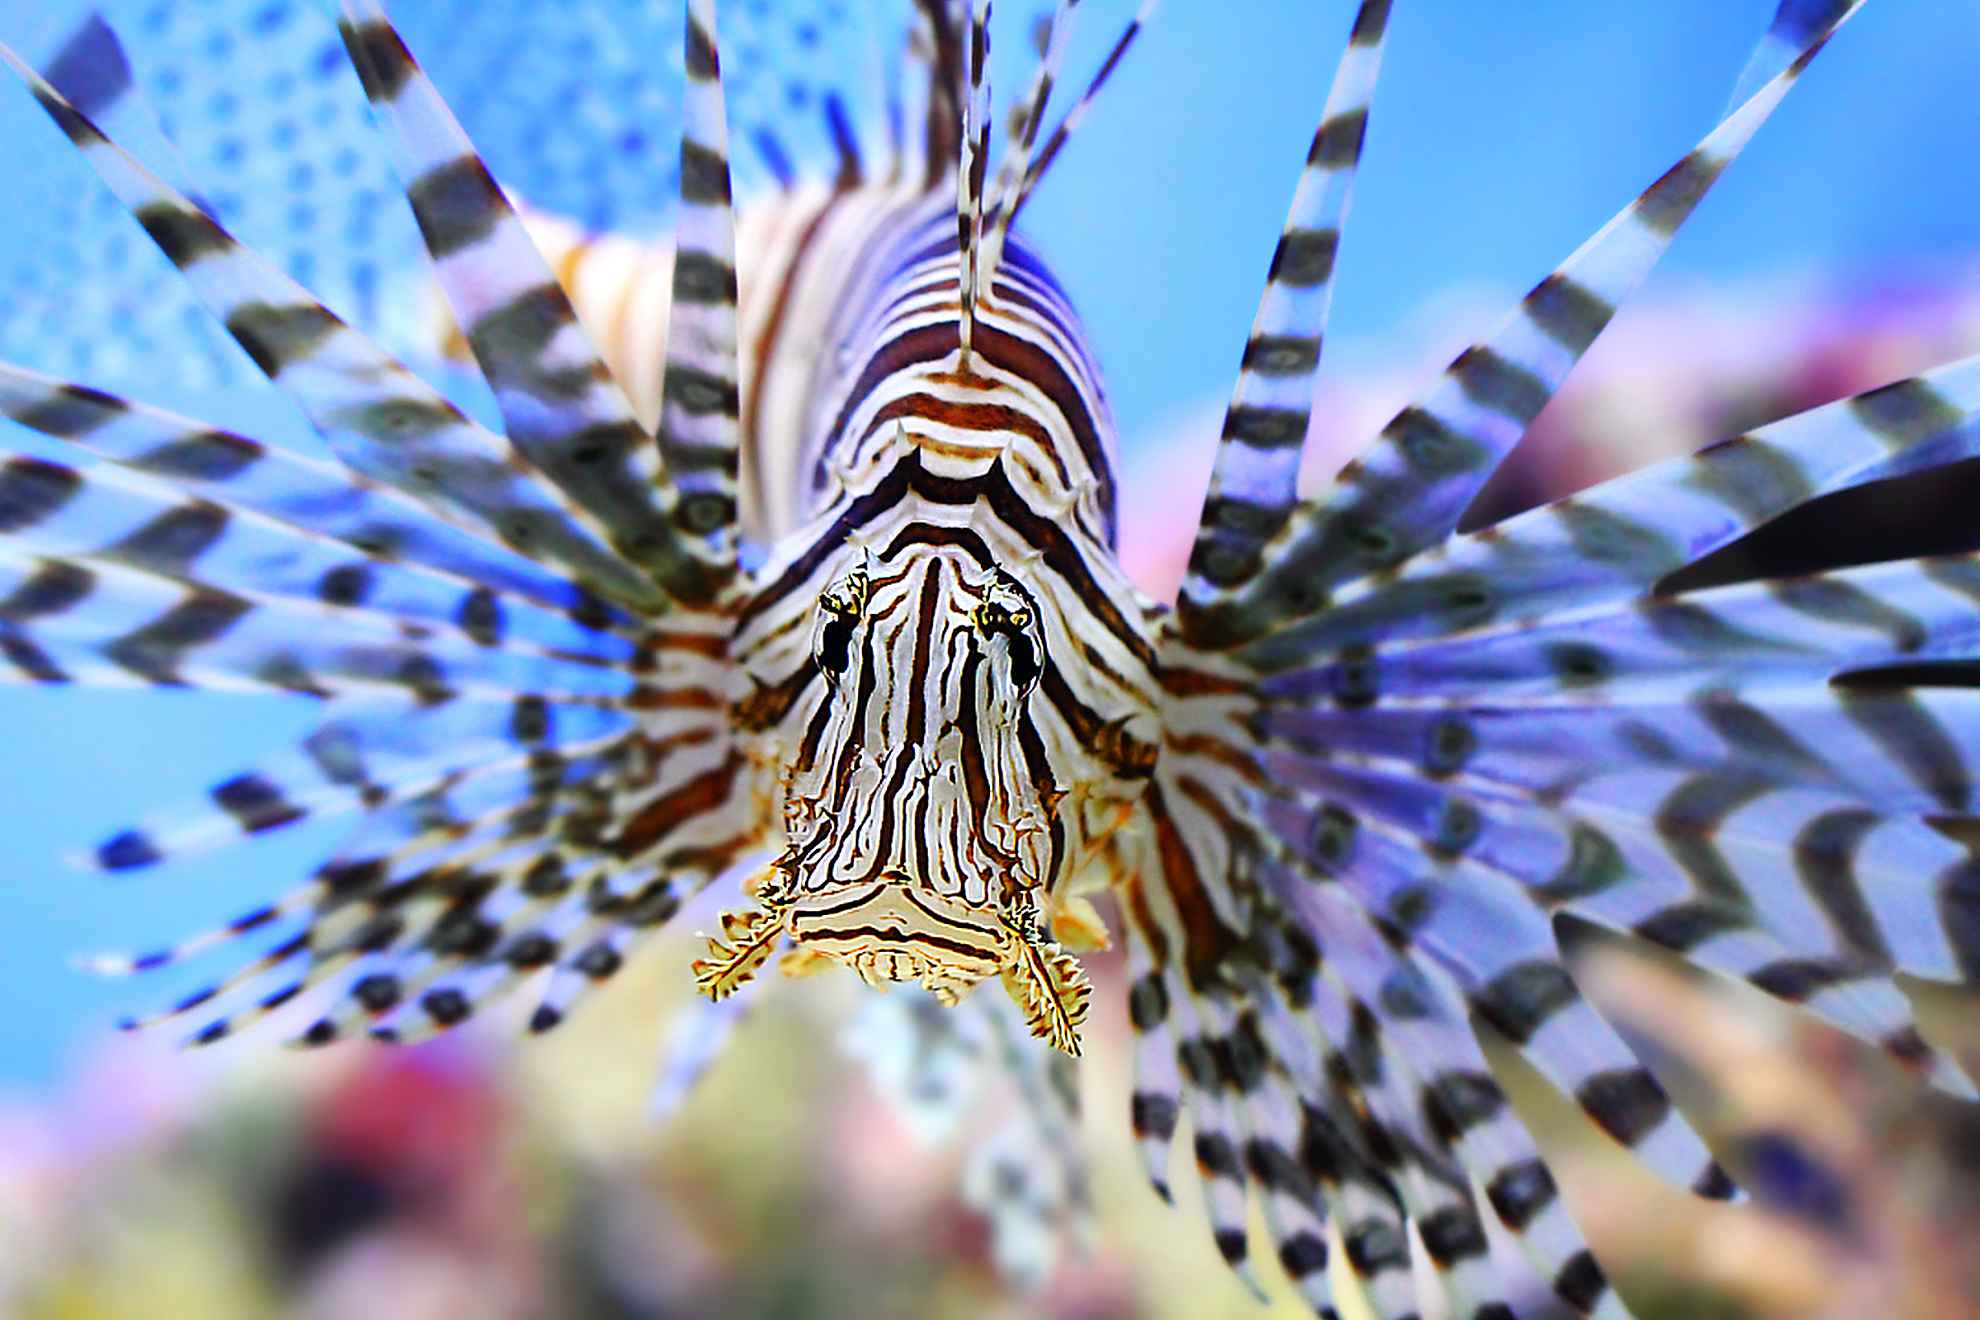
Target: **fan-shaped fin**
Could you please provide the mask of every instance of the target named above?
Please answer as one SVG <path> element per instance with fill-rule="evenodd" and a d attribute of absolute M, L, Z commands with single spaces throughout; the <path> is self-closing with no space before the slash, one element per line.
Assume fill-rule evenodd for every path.
<path fill-rule="evenodd" d="M 1980 630 L 1980 554 L 1870 565 L 1790 579 L 1742 583 L 1674 596 L 1648 596 L 1525 620 L 1511 620 L 1449 637 L 1428 637 L 1348 652 L 1266 680 L 1262 688 L 1277 700 L 1425 706 L 1467 698 L 1510 705 L 1541 704 L 1563 697 L 1627 694 L 1631 701 L 1670 702 L 1707 688 L 1727 696 L 1797 686 L 1855 673 L 1865 682 L 1898 666 L 1916 681 L 1960 681 Z"/>
<path fill-rule="evenodd" d="M 515 451 L 473 422 L 273 267 L 234 241 L 217 223 L 110 141 L 69 103 L 4 48 L 0 49 L 46 110 L 184 275 L 195 292 L 268 376 L 295 399 L 343 460 L 360 474 L 407 491 L 441 516 L 486 529 L 505 544 L 557 564 L 593 590 L 647 613 L 664 609 L 665 599 L 651 581 L 600 542 L 588 521 L 553 486 L 517 467 Z"/>
<path fill-rule="evenodd" d="M 1389 707 L 1366 711 L 1321 707 L 1273 710 L 1268 719 L 1273 733 L 1325 752 L 1378 756 L 1414 766 L 1434 779 L 1461 769 L 1476 778 L 1564 800 L 1582 796 L 1585 786 L 1628 767 L 1684 772 L 1699 779 L 1686 787 L 1698 802 L 1668 804 L 1669 811 L 1723 812 L 1771 789 L 1797 787 L 1849 796 L 1884 813 L 1969 814 L 1976 808 L 1975 767 L 1980 757 L 1980 691 L 1965 688 L 1803 684 L 1735 692 L 1701 689 L 1691 700 L 1609 702 L 1566 694 L 1542 701 L 1495 704 L 1481 700 L 1443 707 Z"/>

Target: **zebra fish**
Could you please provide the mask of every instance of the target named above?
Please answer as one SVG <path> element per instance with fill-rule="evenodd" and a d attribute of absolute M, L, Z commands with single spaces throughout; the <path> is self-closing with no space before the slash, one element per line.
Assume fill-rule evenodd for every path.
<path fill-rule="evenodd" d="M 1296 481 L 1342 237 L 1389 24 L 1390 0 L 1358 5 L 1243 350 L 1185 580 L 1172 603 L 1137 591 L 1117 558 L 1116 438 L 1095 356 L 1054 267 L 1015 225 L 1152 14 L 1126 13 L 1107 57 L 1048 133 L 1044 128 L 1079 0 L 1058 0 L 994 172 L 989 0 L 923 0 L 876 36 L 877 114 L 825 99 L 826 174 L 750 123 L 770 185 L 738 207 L 716 4 L 687 0 L 672 248 L 607 236 L 506 193 L 376 0 L 342 0 L 338 23 L 456 330 L 440 336 L 488 399 L 464 408 L 230 232 L 138 99 L 113 33 L 94 20 L 51 61 L 6 60 L 236 345 L 312 422 L 322 457 L 22 366 L 0 366 L 0 411 L 65 449 L 0 466 L 0 657 L 17 681 L 275 690 L 319 701 L 323 718 L 294 752 L 224 780 L 202 807 L 112 835 L 93 860 L 121 872 L 311 819 L 350 818 L 351 837 L 298 885 L 215 932 L 101 967 L 146 972 L 261 930 L 295 932 L 159 1015 L 210 1043 L 301 1000 L 300 1043 L 428 1037 L 537 979 L 530 1030 L 547 1031 L 705 888 L 735 895 L 690 975 L 716 1001 L 777 966 L 922 987 L 960 1014 L 1003 992 L 1041 1049 L 1077 1056 L 1109 903 L 1126 943 L 1136 1074 L 1130 1121 L 1151 1183 L 1166 1198 L 1171 1147 L 1186 1126 L 1219 1252 L 1251 1279 L 1246 1207 L 1255 1197 L 1279 1264 L 1323 1316 L 1337 1256 L 1381 1315 L 1625 1314 L 1473 1033 L 1478 1018 L 1651 1169 L 1710 1198 L 1738 1194 L 1691 1124 L 1574 982 L 1559 937 L 1569 920 L 1635 934 L 1871 1040 L 1951 1092 L 1973 1088 L 1918 1032 L 1894 977 L 1980 978 L 1980 869 L 1970 851 L 1980 707 L 1959 683 L 1980 589 L 1972 556 L 1903 561 L 1672 595 L 1669 575 L 1812 498 L 1980 453 L 1980 365 L 1968 360 L 1816 409 L 1470 532 L 1463 512 L 1712 187 L 1862 0 L 1783 0 L 1717 125 L 1400 412 L 1330 486 L 1301 498 Z"/>

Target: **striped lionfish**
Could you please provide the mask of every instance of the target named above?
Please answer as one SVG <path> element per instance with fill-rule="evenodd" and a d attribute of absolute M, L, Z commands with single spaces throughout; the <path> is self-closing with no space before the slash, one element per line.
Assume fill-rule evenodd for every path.
<path fill-rule="evenodd" d="M 976 1003 L 994 978 L 1044 1045 L 1076 1055 L 1092 989 L 1079 957 L 1107 938 L 1091 894 L 1109 895 L 1125 929 L 1136 1058 L 1132 1127 L 1157 1190 L 1185 1119 L 1221 1254 L 1247 1272 L 1246 1198 L 1257 1195 L 1278 1261 L 1323 1315 L 1337 1252 L 1383 1315 L 1623 1313 L 1473 1035 L 1475 1015 L 1654 1170 L 1711 1198 L 1738 1194 L 1690 1124 L 1567 972 L 1556 916 L 1632 933 L 1814 1012 L 1966 1095 L 1968 1083 L 1921 1039 L 1892 976 L 1980 977 L 1980 869 L 1958 839 L 1973 822 L 1980 705 L 1937 675 L 1972 642 L 1980 561 L 1951 556 L 1669 595 L 1670 573 L 1817 495 L 1940 465 L 1980 450 L 1980 364 L 1899 381 L 1461 535 L 1460 516 L 1713 184 L 1861 0 L 1783 0 L 1723 119 L 1310 498 L 1295 488 L 1335 266 L 1391 5 L 1359 5 L 1243 352 L 1186 578 L 1172 604 L 1137 592 L 1115 556 L 1114 435 L 1097 367 L 1067 292 L 1014 223 L 1148 16 L 1135 12 L 1082 97 L 1042 131 L 1078 0 L 1058 0 L 993 173 L 988 0 L 916 0 L 887 74 L 885 133 L 862 133 L 838 100 L 822 106 L 837 173 L 821 174 L 757 127 L 770 185 L 736 208 L 715 3 L 688 0 L 674 246 L 588 236 L 504 192 L 375 0 L 343 0 L 340 28 L 458 329 L 452 348 L 493 394 L 489 421 L 463 409 L 230 232 L 143 111 L 117 38 L 95 19 L 49 60 L 8 62 L 250 360 L 308 415 L 327 459 L 16 366 L 0 367 L 0 408 L 73 456 L 13 456 L 0 471 L 0 653 L 21 680 L 274 689 L 320 700 L 324 718 L 293 755 L 219 783 L 205 817 L 116 834 L 96 854 L 104 869 L 139 868 L 217 837 L 350 812 L 358 834 L 296 889 L 209 937 L 114 965 L 140 971 L 289 919 L 300 931 L 159 1019 L 216 1012 L 193 1038 L 210 1042 L 321 988 L 301 1042 L 428 1036 L 541 971 L 540 1032 L 718 877 L 742 883 L 692 976 L 718 1000 L 781 960 Z"/>

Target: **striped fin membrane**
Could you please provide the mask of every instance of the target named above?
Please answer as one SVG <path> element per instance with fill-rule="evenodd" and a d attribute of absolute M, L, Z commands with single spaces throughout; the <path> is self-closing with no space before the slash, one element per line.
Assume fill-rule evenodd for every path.
<path fill-rule="evenodd" d="M 317 424 L 342 468 L 104 392 L 0 364 L 0 411 L 86 461 L 0 460 L 0 656 L 12 678 L 274 689 L 323 700 L 325 716 L 295 752 L 226 779 L 193 808 L 164 814 L 105 840 L 92 859 L 103 870 L 135 870 L 311 820 L 355 817 L 359 835 L 296 891 L 203 935 L 141 956 L 95 959 L 99 971 L 150 971 L 269 929 L 300 927 L 228 976 L 134 1025 L 202 1017 L 194 1041 L 219 1040 L 332 980 L 336 999 L 301 1038 L 323 1044 L 362 1026 L 405 1040 L 463 1021 L 481 1000 L 541 971 L 550 977 L 532 1026 L 547 1030 L 697 888 L 757 842 L 727 721 L 729 672 L 720 644 L 734 574 L 735 292 L 712 5 L 690 7 L 688 158 L 717 164 L 687 171 L 664 421 L 702 448 L 665 465 L 669 441 L 641 429 L 512 207 L 379 9 L 355 0 L 343 11 L 344 42 L 390 142 L 434 266 L 503 416 L 503 434 L 483 429 L 229 235 L 195 204 L 111 143 L 81 111 L 7 52 L 31 90 L 256 363 Z M 704 379 L 728 380 L 709 423 Z"/>
<path fill-rule="evenodd" d="M 1826 34 L 1763 87 L 1531 292 L 1494 335 L 1462 352 L 1424 398 L 1396 415 L 1368 449 L 1345 466 L 1328 492 L 1300 504 L 1257 556 L 1213 556 L 1198 566 L 1218 572 L 1223 580 L 1193 580 L 1187 626 L 1192 644 L 1221 651 L 1277 626 L 1325 610 L 1331 589 L 1343 582 L 1388 570 L 1448 537 L 1470 502 L 1612 317 L 1617 306 L 1637 289 L 1716 179 L 1753 137 L 1827 39 Z"/>
<path fill-rule="evenodd" d="M 681 491 L 677 519 L 684 530 L 702 539 L 703 555 L 734 570 L 738 516 L 740 372 L 737 355 L 735 238 L 725 115 L 713 0 L 694 0 L 689 4 L 684 50 L 687 79 L 681 145 L 682 196 L 674 271 L 660 433 L 662 451 Z"/>
<path fill-rule="evenodd" d="M 358 699 L 328 704 L 325 719 L 304 738 L 299 748 L 215 785 L 203 807 L 174 810 L 99 845 L 94 862 L 105 870 L 129 870 L 204 851 L 302 821 L 362 811 L 371 819 L 390 806 L 408 801 L 431 806 L 431 794 L 461 791 L 479 778 L 501 776 L 504 788 L 516 788 L 516 778 L 555 776 L 569 764 L 611 750 L 629 721 L 620 711 L 552 705 L 527 696 L 506 707 L 492 703 L 462 702 L 422 710 L 412 703 Z M 384 818 L 381 823 L 425 826 L 427 819 L 416 810 L 405 823 Z"/>
<path fill-rule="evenodd" d="M 1394 574 L 1345 586 L 1327 611 L 1288 623 L 1244 648 L 1248 660 L 1273 671 L 1317 654 L 1342 653 L 1380 641 L 1407 649 L 1418 635 L 1483 639 L 1545 614 L 1571 619 L 1601 611 L 1623 612 L 1667 576 L 1810 499 L 1980 454 L 1980 366 L 1969 360 L 1874 389 L 1718 443 L 1696 455 L 1674 458 L 1448 541 L 1401 566 Z M 1804 582 L 1779 589 L 1812 602 L 1822 589 Z"/>
<path fill-rule="evenodd" d="M 441 285 L 502 413 L 508 438 L 523 456 L 578 504 L 618 553 L 650 572 L 676 599 L 691 598 L 695 583 L 666 505 L 673 495 L 660 471 L 660 455 L 577 321 L 569 299 L 467 138 L 376 4 L 345 3 L 340 27 L 346 48 L 382 124 Z"/>
<path fill-rule="evenodd" d="M 538 919 L 552 902 L 569 894 L 582 870 L 565 865 L 571 849 L 540 835 L 546 821 L 567 829 L 583 818 L 582 802 L 558 804 L 558 776 L 533 768 L 522 806 L 509 805 L 468 820 L 477 787 L 483 803 L 505 788 L 513 804 L 518 786 L 483 773 L 459 785 L 408 798 L 366 823 L 365 836 L 385 837 L 378 824 L 394 814 L 425 837 L 374 855 L 354 845 L 318 869 L 310 883 L 206 935 L 133 959 L 98 959 L 95 969 L 114 973 L 152 970 L 302 913 L 307 927 L 277 946 L 281 958 L 301 957 L 297 994 L 364 961 L 370 976 L 346 978 L 342 1028 L 318 1028 L 307 1035 L 312 1044 L 336 1038 L 358 1009 L 382 1013 L 381 977 L 399 978 L 405 962 L 423 950 L 456 960 L 494 953 L 518 967 L 542 967 L 558 952 Z M 219 1008 L 216 1001 L 246 984 L 242 973 L 260 975 L 252 966 L 135 1024 L 174 1021 L 198 1012 L 209 1016 L 194 1038 L 205 1042 L 234 1034 L 268 1005 L 258 1000 Z M 571 758 L 566 779 L 611 771 L 609 758 Z M 517 931 L 506 942 L 489 914 L 502 915 Z"/>
<path fill-rule="evenodd" d="M 1895 974 L 1980 981 L 1980 870 L 1971 853 L 1980 713 L 1964 688 L 1980 569 L 1958 556 L 1669 595 L 1668 574 L 1813 496 L 1973 455 L 1980 379 L 1969 361 L 1827 406 L 1460 537 L 1459 516 L 1854 2 L 1784 0 L 1721 124 L 1445 372 L 1320 499 L 1298 502 L 1294 482 L 1390 4 L 1359 6 L 1246 343 L 1179 609 L 1162 624 L 1163 743 L 1132 816 L 1095 846 L 1128 919 L 1136 1145 L 1158 1192 L 1185 1118 L 1218 1252 L 1255 1288 L 1246 1214 L 1256 1192 L 1273 1252 L 1320 1315 L 1334 1315 L 1329 1268 L 1354 1277 L 1379 1315 L 1624 1314 L 1480 1047 L 1481 1021 L 1660 1176 L 1714 1198 L 1737 1192 L 1661 1085 L 1582 995 L 1560 945 L 1567 921 L 1631 932 L 1855 1031 L 1951 1091 L 1972 1087 L 1919 1036 Z M 686 3 L 679 218 L 658 390 L 657 426 L 643 427 L 536 239 L 374 0 L 343 0 L 341 31 L 501 429 L 482 427 L 225 232 L 170 160 L 133 139 L 154 173 L 100 131 L 145 133 L 128 97 L 14 67 L 260 370 L 301 405 L 345 470 L 87 387 L 0 364 L 0 411 L 60 447 L 61 457 L 0 456 L 0 660 L 20 679 L 278 689 L 323 703 L 304 744 L 102 844 L 95 865 L 130 871 L 314 820 L 348 817 L 355 833 L 292 892 L 180 944 L 93 965 L 130 974 L 265 937 L 232 973 L 132 1024 L 180 1023 L 208 1043 L 310 997 L 300 1042 L 418 1039 L 460 1023 L 527 978 L 543 982 L 530 1027 L 549 1030 L 710 879 L 764 859 L 763 778 L 739 735 L 729 631 L 740 610 L 738 452 L 744 427 L 730 138 L 713 0 Z M 990 188 L 989 0 L 920 0 L 911 60 L 927 80 L 884 106 L 890 143 L 877 154 L 840 96 L 819 102 L 838 173 L 820 193 L 836 206 L 921 159 L 921 191 L 955 188 L 957 318 L 914 330 L 969 365 L 1017 343 L 989 290 L 1064 300 L 1017 262 L 996 282 L 1010 227 L 1154 8 L 1144 0 L 1083 93 L 1049 134 L 1042 125 L 1080 0 L 1060 0 Z M 855 501 L 951 503 L 962 483 L 917 459 Z M 819 577 L 848 520 L 819 545 L 777 546 L 778 593 Z M 1006 478 L 958 539 L 1041 520 Z M 796 624 L 764 645 L 801 657 L 795 678 L 746 702 L 795 709 L 811 674 Z M 775 132 L 746 134 L 787 192 L 799 177 Z M 1044 683 L 1077 737 L 1079 703 Z"/>
<path fill-rule="evenodd" d="M 431 583 L 459 583 L 455 618 L 472 636 L 499 637 L 516 627 L 575 650 L 611 645 L 604 635 L 626 618 L 559 575 L 506 548 L 433 519 L 419 503 L 398 489 L 206 423 L 97 390 L 0 363 L 0 412 L 23 427 L 214 507 L 276 525 L 316 543 L 338 541 L 363 560 L 321 584 L 327 600 L 372 594 L 359 580 L 368 572 L 417 574 Z M 51 490 L 36 506 L 47 517 L 62 504 Z M 609 654 L 630 655 L 629 645 Z"/>
<path fill-rule="evenodd" d="M 215 982 L 129 1025 L 187 1024 L 192 1044 L 221 1041 L 313 994 L 321 1011 L 297 1039 L 316 1046 L 359 1032 L 407 1042 L 457 1024 L 522 978 L 550 974 L 532 1028 L 554 1027 L 583 989 L 615 975 L 639 934 L 666 920 L 704 877 L 753 843 L 753 827 L 719 811 L 739 773 L 724 737 L 724 686 L 708 620 L 683 620 L 679 605 L 718 606 L 735 547 L 695 498 L 698 466 L 733 522 L 734 407 L 703 407 L 713 393 L 736 394 L 734 259 L 712 6 L 695 5 L 688 31 L 690 102 L 675 292 L 661 436 L 635 436 L 624 402 L 509 203 L 376 6 L 345 6 L 343 39 L 395 156 L 438 277 L 504 420 L 499 434 L 478 428 L 346 326 L 323 330 L 335 351 L 260 352 L 254 359 L 323 426 L 348 473 L 140 403 L 6 367 L 4 408 L 24 425 L 86 451 L 99 466 L 22 459 L 5 469 L 6 562 L 25 566 L 6 621 L 43 644 L 31 677 L 111 681 L 110 666 L 54 668 L 54 646 L 142 659 L 142 681 L 278 687 L 325 701 L 325 718 L 296 753 L 226 779 L 192 810 L 165 814 L 105 841 L 93 859 L 104 870 L 131 871 L 313 820 L 356 817 L 359 836 L 298 889 L 177 945 L 92 964 L 109 973 L 148 972 L 270 932 L 270 946 Z M 263 305 L 322 326 L 330 314 L 227 237 L 179 191 L 145 205 L 154 235 L 240 333 L 241 307 Z M 415 432 L 427 422 L 503 468 L 595 570 L 586 579 L 500 515 L 499 500 L 433 510 L 435 490 L 462 484 L 448 447 Z M 130 161 L 110 156 L 131 197 L 170 194 Z M 1039 1213 L 996 1192 L 992 1209 L 1008 1220 Z M 187 623 L 181 594 L 203 611 Z M 80 140 L 87 126 L 55 115 Z M 387 384 L 382 405 L 361 390 Z"/>
<path fill-rule="evenodd" d="M 665 599 L 650 580 L 601 542 L 560 491 L 525 465 L 516 449 L 483 429 L 270 265 L 237 243 L 189 200 L 117 147 L 9 50 L 6 57 L 55 120 L 259 368 L 293 398 L 345 462 L 361 474 L 405 490 L 437 513 L 463 522 L 507 545 L 553 563 L 605 597 L 637 609 L 656 610 Z"/>
<path fill-rule="evenodd" d="M 193 682 L 182 662 L 219 682 L 322 694 L 333 689 L 315 677 L 398 682 L 425 694 L 528 691 L 533 669 L 562 675 L 569 695 L 618 696 L 631 691 L 630 677 L 597 678 L 633 655 L 630 646 L 578 630 L 567 620 L 451 578 L 353 552 L 345 542 L 193 496 L 123 466 L 67 464 L 23 455 L 0 462 L 1 559 L 11 586 L 2 612 L 25 650 L 37 640 L 97 643 L 102 656 L 155 681 Z M 178 643 L 161 623 L 146 644 L 135 632 L 172 608 L 186 612 Z"/>
<path fill-rule="evenodd" d="M 1454 850 L 1472 828 L 1468 801 L 1418 786 L 1370 782 L 1373 777 L 1311 769 L 1286 760 L 1276 762 L 1302 791 L 1268 813 L 1285 836 L 1320 838 L 1322 824 L 1349 814 L 1344 802 L 1362 805 L 1353 839 L 1336 859 L 1308 858 L 1309 865 L 1331 867 L 1338 886 L 1392 928 L 1406 921 L 1409 942 L 1448 970 L 1479 1013 L 1522 1048 L 1532 1063 L 1567 1094 L 1584 1095 L 1595 1075 L 1632 1075 L 1632 1084 L 1662 1096 L 1613 1032 L 1582 1004 L 1559 959 L 1548 917 L 1492 859 Z M 1680 1120 L 1666 1132 L 1663 1112 L 1647 1124 L 1607 1122 L 1599 1111 L 1593 1115 L 1661 1172 L 1682 1183 L 1709 1186 L 1715 1179 L 1704 1147 Z M 1495 941 L 1483 947 L 1472 932 L 1493 929 Z M 1431 855 L 1425 858 L 1420 842 L 1431 840 Z"/>

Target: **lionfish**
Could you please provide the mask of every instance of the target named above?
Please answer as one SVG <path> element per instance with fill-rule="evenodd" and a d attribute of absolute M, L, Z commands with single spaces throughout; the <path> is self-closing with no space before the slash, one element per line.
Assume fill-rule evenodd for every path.
<path fill-rule="evenodd" d="M 993 172 L 989 0 L 921 0 L 873 41 L 882 132 L 830 96 L 816 108 L 833 149 L 822 173 L 764 119 L 748 130 L 768 185 L 736 206 L 715 0 L 687 0 L 674 245 L 590 233 L 503 190 L 375 0 L 344 0 L 339 25 L 455 323 L 450 350 L 493 394 L 487 421 L 460 406 L 230 233 L 145 109 L 116 35 L 93 18 L 48 59 L 7 61 L 250 361 L 305 412 L 330 453 L 322 458 L 19 366 L 0 367 L 0 409 L 75 457 L 12 456 L 0 470 L 0 656 L 21 681 L 269 689 L 319 700 L 323 717 L 295 752 L 214 786 L 205 813 L 115 834 L 95 861 L 122 872 L 223 839 L 349 813 L 357 833 L 300 886 L 209 936 L 107 966 L 142 971 L 288 920 L 300 931 L 149 1022 L 205 1015 L 205 1043 L 317 991 L 301 1043 L 427 1037 L 542 972 L 531 1030 L 546 1031 L 703 888 L 740 882 L 692 977 L 715 1000 L 780 965 L 920 986 L 948 1005 L 1008 994 L 1043 1055 L 1078 1053 L 1105 893 L 1124 928 L 1136 1069 L 1131 1124 L 1157 1192 L 1185 1123 L 1220 1253 L 1248 1273 L 1247 1203 L 1256 1196 L 1278 1261 L 1323 1316 L 1336 1253 L 1382 1315 L 1624 1314 L 1473 1034 L 1480 1019 L 1650 1168 L 1711 1198 L 1738 1194 L 1689 1122 L 1568 974 L 1556 917 L 1628 932 L 1816 1013 L 1963 1095 L 1972 1089 L 1919 1035 L 1894 977 L 1980 978 L 1980 867 L 1972 856 L 1980 709 L 1954 670 L 1974 637 L 1980 558 L 1913 560 L 1671 594 L 1671 573 L 1814 497 L 1980 453 L 1980 360 L 1888 384 L 1463 534 L 1459 518 L 1713 184 L 1861 0 L 1784 0 L 1717 127 L 1532 291 L 1314 496 L 1295 486 L 1339 248 L 1389 19 L 1389 0 L 1359 5 L 1243 350 L 1185 580 L 1172 603 L 1137 591 L 1116 557 L 1115 428 L 1076 308 L 1016 220 L 1149 16 L 1134 12 L 1080 99 L 1042 131 L 1079 0 L 1058 0 Z M 277 28 L 294 17 L 276 4 L 238 21 Z"/>

